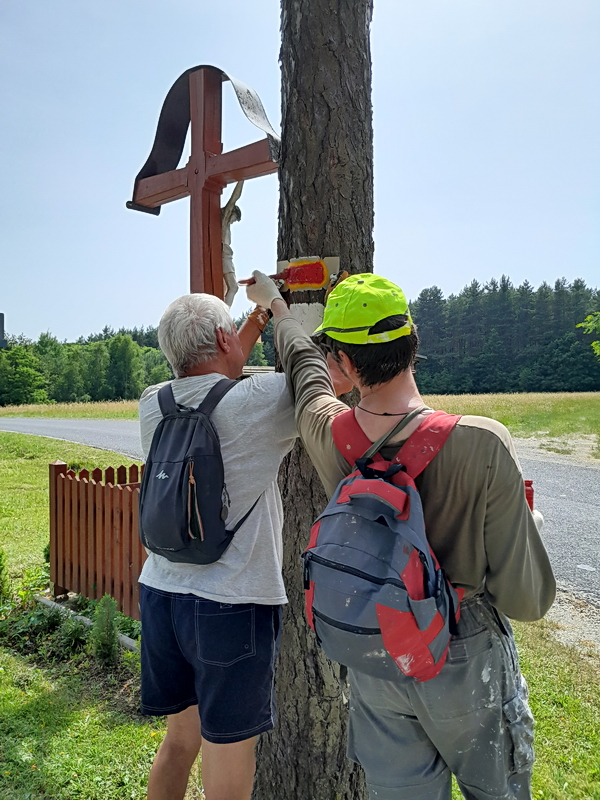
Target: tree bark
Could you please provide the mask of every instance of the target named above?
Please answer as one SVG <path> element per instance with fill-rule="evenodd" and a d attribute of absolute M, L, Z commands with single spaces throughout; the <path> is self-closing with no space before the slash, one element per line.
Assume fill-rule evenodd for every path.
<path fill-rule="evenodd" d="M 282 49 L 282 151 L 281 155 L 278 257 L 283 260 L 304 256 L 340 256 L 340 267 L 352 273 L 373 271 L 373 153 L 369 27 L 372 13 L 372 0 L 282 0 Z M 303 448 L 298 443 L 283 465 L 279 477 L 285 512 L 284 537 L 284 573 L 289 601 L 284 613 L 284 628 L 276 681 L 278 720 L 275 730 L 260 739 L 254 798 L 260 800 L 363 800 L 367 797 L 361 770 L 345 757 L 347 718 L 347 685 L 340 681 L 339 667 L 325 658 L 305 620 L 300 554 L 307 544 L 310 527 L 327 502 L 321 484 Z M 290 306 L 323 302 L 324 291 L 291 293 Z"/>

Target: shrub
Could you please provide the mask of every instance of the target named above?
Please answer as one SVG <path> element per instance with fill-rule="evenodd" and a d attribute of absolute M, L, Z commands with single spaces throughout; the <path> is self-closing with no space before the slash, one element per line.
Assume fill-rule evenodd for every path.
<path fill-rule="evenodd" d="M 51 644 L 51 653 L 58 658 L 67 659 L 73 655 L 80 652 L 85 648 L 88 638 L 90 629 L 80 620 L 70 615 L 64 616 Z"/>
<path fill-rule="evenodd" d="M 17 589 L 18 604 L 23 609 L 30 609 L 36 607 L 36 596 L 44 592 L 49 583 L 49 563 L 44 563 L 43 565 L 27 569 L 23 574 L 20 585 Z"/>
<path fill-rule="evenodd" d="M 115 600 L 108 595 L 104 595 L 97 605 L 90 637 L 92 654 L 104 664 L 113 664 L 117 662 L 119 655 L 119 646 L 117 626 L 117 605 Z"/>

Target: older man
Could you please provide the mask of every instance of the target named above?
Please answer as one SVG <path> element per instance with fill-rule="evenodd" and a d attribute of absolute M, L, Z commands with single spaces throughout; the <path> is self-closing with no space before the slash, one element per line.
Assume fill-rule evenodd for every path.
<path fill-rule="evenodd" d="M 219 403 L 211 417 L 219 436 L 227 487 L 231 502 L 227 526 L 232 528 L 252 509 L 219 561 L 205 565 L 175 563 L 151 552 L 140 575 L 142 626 L 142 711 L 151 715 L 168 715 L 168 730 L 153 764 L 148 785 L 148 800 L 180 800 L 184 797 L 190 770 L 202 746 L 202 777 L 206 800 L 249 800 L 252 791 L 257 735 L 274 727 L 273 672 L 278 649 L 282 604 L 287 602 L 281 575 L 282 545 L 282 505 L 276 482 L 280 462 L 291 447 L 296 435 L 292 405 L 283 374 L 266 374 L 240 381 Z M 177 404 L 197 408 L 210 389 L 222 379 L 239 377 L 252 345 L 268 320 L 264 310 L 254 310 L 238 335 L 226 305 L 214 296 L 194 293 L 175 300 L 165 311 L 158 329 L 159 343 L 176 376 L 171 385 Z M 142 395 L 139 406 L 142 447 L 147 456 L 161 414 L 157 396 L 160 386 L 151 386 Z"/>
<path fill-rule="evenodd" d="M 386 679 L 349 668 L 350 697 L 349 756 L 364 766 L 371 800 L 451 800 L 451 774 L 455 774 L 464 797 L 472 800 L 530 800 L 533 724 L 508 617 L 524 621 L 540 619 L 554 601 L 555 582 L 549 560 L 524 494 L 523 480 L 510 435 L 504 426 L 494 420 L 475 416 L 462 416 L 442 449 L 416 480 L 422 501 L 429 541 L 450 581 L 465 592 L 457 634 L 452 637 L 447 661 L 436 678 L 419 683 L 403 675 L 392 660 Z M 323 323 L 315 333 L 346 379 L 346 390 L 356 386 L 361 398 L 352 415 L 354 441 L 362 443 L 361 453 L 390 432 L 393 437 L 380 449 L 384 460 L 392 460 L 408 437 L 433 411 L 424 404 L 411 371 L 419 342 L 402 289 L 383 277 L 362 273 L 338 283 L 327 299 Z M 276 344 L 295 396 L 297 429 L 329 495 L 354 468 L 349 436 L 343 453 L 337 450 L 332 434 L 333 420 L 349 409 L 336 399 L 323 355 L 288 310 L 272 280 L 255 271 L 256 283 L 248 288 L 248 297 L 274 312 Z M 408 423 L 400 433 L 398 423 L 406 417 Z"/>

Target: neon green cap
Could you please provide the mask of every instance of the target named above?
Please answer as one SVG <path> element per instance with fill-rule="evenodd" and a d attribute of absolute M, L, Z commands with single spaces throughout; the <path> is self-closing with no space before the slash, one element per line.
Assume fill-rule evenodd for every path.
<path fill-rule="evenodd" d="M 324 311 L 323 323 L 313 333 L 322 333 L 338 341 L 350 344 L 377 344 L 391 341 L 411 333 L 413 323 L 406 298 L 400 287 L 383 277 L 370 273 L 352 275 L 340 282 L 329 295 Z M 378 323 L 391 316 L 401 317 L 398 327 L 378 333 L 370 333 L 370 329 Z"/>

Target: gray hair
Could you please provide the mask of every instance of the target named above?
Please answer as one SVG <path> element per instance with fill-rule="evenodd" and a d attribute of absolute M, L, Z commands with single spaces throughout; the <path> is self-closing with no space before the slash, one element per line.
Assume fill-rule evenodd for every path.
<path fill-rule="evenodd" d="M 218 354 L 216 333 L 218 329 L 229 332 L 235 329 L 228 307 L 223 301 L 212 295 L 201 293 L 183 295 L 171 303 L 163 314 L 158 327 L 158 337 L 159 345 L 177 378 L 185 376 L 189 368 L 209 360 Z"/>

